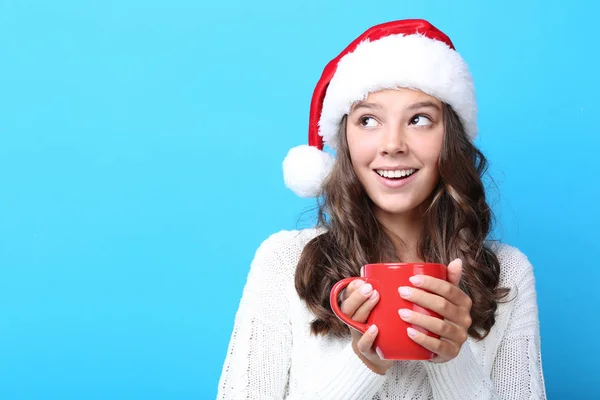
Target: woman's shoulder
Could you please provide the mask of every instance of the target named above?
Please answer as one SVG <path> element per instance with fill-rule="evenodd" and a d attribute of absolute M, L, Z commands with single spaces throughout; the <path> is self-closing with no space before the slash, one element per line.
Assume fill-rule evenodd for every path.
<path fill-rule="evenodd" d="M 293 273 L 304 248 L 309 241 L 325 231 L 317 227 L 312 229 L 292 230 L 283 230 L 272 234 L 262 242 L 256 252 L 253 262 L 253 270 L 259 269 L 265 272 L 267 270 L 273 273 Z"/>
<path fill-rule="evenodd" d="M 324 232 L 324 231 L 318 228 L 308 228 L 310 229 L 292 230 L 282 230 L 272 234 L 260 244 L 259 250 L 274 253 L 280 256 L 286 257 L 284 256 L 301 252 L 307 243 L 314 238 Z"/>
<path fill-rule="evenodd" d="M 489 243 L 489 247 L 497 256 L 500 266 L 500 286 L 519 286 L 524 283 L 523 280 L 527 278 L 533 278 L 533 267 L 527 256 L 516 247 L 504 243 L 496 242 Z"/>

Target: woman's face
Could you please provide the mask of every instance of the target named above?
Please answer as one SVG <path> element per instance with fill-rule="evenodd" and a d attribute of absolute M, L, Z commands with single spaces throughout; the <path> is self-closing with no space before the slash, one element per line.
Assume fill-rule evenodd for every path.
<path fill-rule="evenodd" d="M 442 103 L 437 99 L 422 92 L 408 89 L 395 89 L 371 93 L 365 100 L 354 104 L 348 116 L 346 133 L 351 160 L 355 171 L 360 181 L 374 205 L 378 214 L 410 214 L 429 197 L 439 180 L 438 163 L 444 137 L 444 125 Z"/>

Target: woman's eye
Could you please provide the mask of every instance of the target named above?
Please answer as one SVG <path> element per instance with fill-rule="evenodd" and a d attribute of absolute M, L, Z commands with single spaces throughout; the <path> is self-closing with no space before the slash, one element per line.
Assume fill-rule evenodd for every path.
<path fill-rule="evenodd" d="M 359 123 L 360 121 L 360 125 L 364 127 L 374 127 L 377 125 L 377 121 L 372 117 L 361 117 Z"/>
<path fill-rule="evenodd" d="M 417 115 L 411 120 L 411 124 L 418 126 L 426 126 L 431 124 L 431 120 L 427 117 L 423 115 Z"/>

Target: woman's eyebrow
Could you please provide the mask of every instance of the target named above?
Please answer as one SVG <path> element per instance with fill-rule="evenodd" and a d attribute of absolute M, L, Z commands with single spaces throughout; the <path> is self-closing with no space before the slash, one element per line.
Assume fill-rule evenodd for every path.
<path fill-rule="evenodd" d="M 433 108 L 441 112 L 441 108 L 435 103 L 431 101 L 421 101 L 423 102 L 418 102 L 411 105 L 406 108 L 409 110 L 413 110 L 421 108 Z"/>
<path fill-rule="evenodd" d="M 441 108 L 435 103 L 431 101 L 420 101 L 422 102 L 417 102 L 410 105 L 405 109 L 409 110 L 413 110 L 421 108 L 433 108 L 437 110 L 437 111 L 441 111 Z M 380 104 L 374 103 L 362 102 L 362 101 L 355 104 L 350 110 L 353 111 L 362 108 L 370 109 L 375 110 L 381 110 L 384 108 Z"/>
<path fill-rule="evenodd" d="M 353 111 L 360 108 L 365 108 L 369 109 L 382 110 L 383 108 L 382 106 L 376 103 L 372 103 L 362 102 L 363 101 L 356 103 L 351 109 L 351 111 Z"/>

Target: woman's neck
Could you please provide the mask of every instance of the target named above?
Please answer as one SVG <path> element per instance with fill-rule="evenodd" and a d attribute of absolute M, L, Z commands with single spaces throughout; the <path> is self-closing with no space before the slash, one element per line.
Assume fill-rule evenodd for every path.
<path fill-rule="evenodd" d="M 395 247 L 398 257 L 404 262 L 418 262 L 423 261 L 419 255 L 418 247 L 419 241 L 423 227 L 423 223 L 422 214 L 414 210 L 410 212 L 399 214 L 391 214 L 379 209 L 374 210 L 375 216 L 379 222 L 384 228 L 390 237 Z"/>

